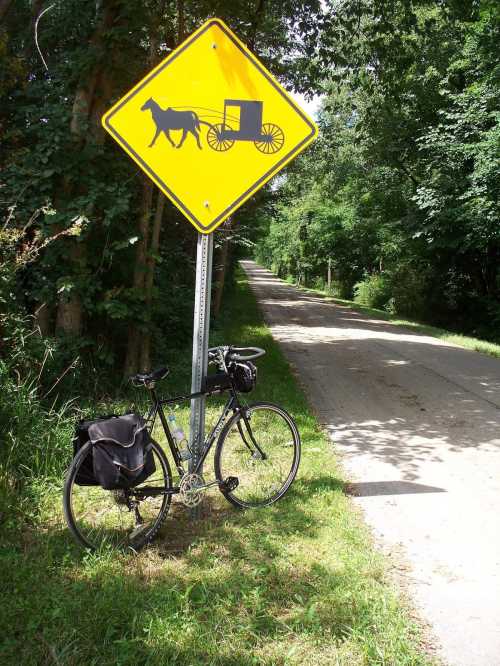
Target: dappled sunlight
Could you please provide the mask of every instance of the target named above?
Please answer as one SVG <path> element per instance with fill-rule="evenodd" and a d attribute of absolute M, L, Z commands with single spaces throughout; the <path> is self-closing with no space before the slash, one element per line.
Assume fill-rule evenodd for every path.
<path fill-rule="evenodd" d="M 489 635 L 492 650 L 497 643 L 499 605 L 497 592 L 500 579 L 498 515 L 500 487 L 500 359 L 489 357 L 398 325 L 376 319 L 325 299 L 305 296 L 304 291 L 285 284 L 251 261 L 243 264 L 275 340 L 279 343 L 329 436 L 349 481 L 344 490 L 361 510 L 384 551 L 402 564 L 404 583 L 430 620 L 455 642 L 457 622 L 468 630 L 475 646 Z M 456 606 L 460 597 L 467 602 Z"/>
<path fill-rule="evenodd" d="M 500 470 L 500 361 L 364 315 L 320 298 L 311 298 L 295 287 L 285 284 L 251 262 L 245 265 L 252 275 L 252 284 L 274 336 L 278 340 L 310 398 L 321 423 L 326 427 L 349 469 L 365 468 L 366 480 L 399 479 L 413 482 L 419 480 L 426 482 L 431 469 L 437 474 L 435 465 L 457 487 L 467 482 L 472 469 L 475 476 L 491 486 L 491 471 L 480 462 L 487 456 L 492 469 Z"/>
<path fill-rule="evenodd" d="M 358 424 L 348 424 L 328 428 L 337 443 L 341 445 L 346 454 L 359 455 L 365 452 L 382 458 L 384 462 L 390 464 L 399 469 L 404 479 L 413 480 L 420 478 L 419 470 L 422 461 L 443 462 L 441 451 L 443 446 L 447 446 L 447 438 L 437 431 L 416 432 L 414 428 L 408 428 L 402 419 L 394 419 L 385 423 L 374 421 L 370 421 Z"/>
<path fill-rule="evenodd" d="M 296 483 L 283 503 L 262 511 L 240 512 L 220 503 L 218 493 L 207 496 L 202 521 L 191 522 L 189 512 L 177 504 L 154 546 L 135 556 L 107 550 L 92 555 L 72 548 L 67 530 L 30 531 L 30 557 L 19 559 L 13 583 L 35 585 L 40 559 L 48 555 L 52 566 L 47 569 L 39 601 L 56 605 L 62 623 L 78 612 L 79 633 L 86 638 L 72 641 L 48 629 L 40 653 L 49 655 L 53 645 L 72 661 L 80 663 L 102 639 L 100 626 L 95 617 L 107 618 L 107 636 L 118 636 L 109 649 L 116 660 L 132 663 L 188 663 L 253 664 L 257 655 L 259 664 L 277 664 L 284 645 L 295 650 L 293 664 L 335 663 L 343 655 L 358 655 L 354 663 L 365 664 L 365 650 L 370 652 L 380 631 L 371 631 L 368 643 L 362 646 L 352 636 L 366 624 L 384 621 L 385 630 L 397 631 L 392 597 L 387 594 L 382 617 L 378 601 L 384 569 L 369 550 L 353 553 L 353 543 L 364 538 L 363 531 L 357 535 L 357 519 L 351 515 L 341 529 L 329 519 L 344 508 L 341 482 L 330 476 L 316 474 L 314 479 L 305 478 Z M 104 647 L 101 657 L 112 654 Z M 251 635 L 251 652 L 246 640 Z"/>
<path fill-rule="evenodd" d="M 384 362 L 388 365 L 406 365 L 410 364 L 410 361 L 402 360 L 388 360 Z"/>
<path fill-rule="evenodd" d="M 336 316 L 335 321 L 331 321 L 331 307 L 338 307 L 334 304 L 325 305 L 324 300 L 321 305 L 329 309 L 323 314 L 311 313 L 306 322 L 302 318 L 291 316 L 287 322 L 272 327 L 273 332 L 285 336 L 290 340 L 298 339 L 305 344 L 311 344 L 317 341 L 333 342 L 346 339 L 350 341 L 374 340 L 421 345 L 427 345 L 441 348 L 445 347 L 455 350 L 460 354 L 470 354 L 471 352 L 436 338 L 416 333 L 410 333 L 387 322 L 381 322 L 374 330 L 369 326 L 370 322 L 359 321 L 359 327 L 344 326 L 344 318 Z M 309 303 L 300 299 L 294 301 L 277 303 L 270 299 L 261 299 L 261 305 L 273 307 L 274 315 L 279 308 L 298 308 Z M 329 322 L 326 326 L 316 325 L 322 321 Z M 301 321 L 301 325 L 297 325 L 296 321 Z"/>
<path fill-rule="evenodd" d="M 138 554 L 105 548 L 93 554 L 76 547 L 61 515 L 60 487 L 50 499 L 51 512 L 20 532 L 11 530 L 0 551 L 9 599 L 2 621 L 6 638 L 1 650 L 5 663 L 69 663 L 178 664 L 234 666 L 255 666 L 339 664 L 359 666 L 382 659 L 386 663 L 427 664 L 413 640 L 413 624 L 386 582 L 384 561 L 373 551 L 371 538 L 346 494 L 326 433 L 320 431 L 301 391 L 297 389 L 286 362 L 259 317 L 256 306 L 246 287 L 237 292 L 240 319 L 231 316 L 231 329 L 225 331 L 228 341 L 244 339 L 264 347 L 268 353 L 259 366 L 259 382 L 249 400 L 270 399 L 284 405 L 296 417 L 303 444 L 303 454 L 297 477 L 284 498 L 269 508 L 241 512 L 230 506 L 215 486 L 205 493 L 201 507 L 201 520 L 193 521 L 190 512 L 175 495 L 167 517 L 152 545 Z M 189 404 L 176 409 L 176 421 L 188 432 Z M 212 424 L 221 407 L 216 399 L 207 405 L 207 425 Z M 264 424 L 262 437 L 267 441 L 281 431 L 281 426 Z M 204 466 L 205 480 L 213 479 L 213 460 L 210 454 Z M 154 436 L 162 448 L 169 448 L 160 427 L 155 427 Z M 284 458 L 292 451 L 286 446 Z"/>

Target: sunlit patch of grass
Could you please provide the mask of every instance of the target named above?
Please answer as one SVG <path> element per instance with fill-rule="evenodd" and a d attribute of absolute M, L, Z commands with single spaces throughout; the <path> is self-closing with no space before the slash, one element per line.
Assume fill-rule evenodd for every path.
<path fill-rule="evenodd" d="M 53 496 L 52 512 L 47 507 L 48 524 L 19 533 L 9 532 L 0 547 L 0 583 L 3 602 L 0 606 L 1 664 L 58 664 L 224 666 L 365 665 L 422 666 L 430 663 L 419 648 L 419 633 L 387 580 L 384 560 L 372 548 L 370 537 L 343 492 L 343 482 L 330 443 L 317 424 L 280 351 L 264 325 L 252 295 L 241 277 L 228 299 L 225 318 L 213 341 L 262 346 L 268 353 L 259 364 L 259 386 L 249 398 L 275 400 L 296 418 L 303 441 L 303 456 L 297 479 L 284 499 L 266 510 L 241 512 L 233 509 L 215 489 L 205 496 L 202 521 L 192 523 L 188 511 L 176 501 L 154 545 L 135 556 L 116 552 L 84 553 L 74 546 L 60 516 L 60 497 Z M 188 427 L 187 404 L 178 410 L 178 420 Z M 215 419 L 217 406 L 209 407 L 208 421 Z M 207 460 L 206 475 L 212 474 L 211 458 Z"/>

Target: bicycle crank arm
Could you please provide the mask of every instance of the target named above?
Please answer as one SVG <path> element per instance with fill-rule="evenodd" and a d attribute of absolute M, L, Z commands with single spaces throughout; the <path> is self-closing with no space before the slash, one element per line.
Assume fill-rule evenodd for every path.
<path fill-rule="evenodd" d="M 218 485 L 218 481 L 214 481 L 203 485 L 201 485 L 192 489 L 192 492 L 200 492 L 205 490 L 216 485 Z"/>
<path fill-rule="evenodd" d="M 142 500 L 148 497 L 153 497 L 161 495 L 172 495 L 177 494 L 181 491 L 179 487 L 167 488 L 146 487 L 133 491 L 132 494 L 138 499 Z"/>
<path fill-rule="evenodd" d="M 191 489 L 191 492 L 196 493 L 203 491 L 211 487 L 218 486 L 223 490 L 229 492 L 235 489 L 239 484 L 239 480 L 235 477 L 227 477 L 224 481 L 220 482 L 218 481 L 214 481 Z"/>

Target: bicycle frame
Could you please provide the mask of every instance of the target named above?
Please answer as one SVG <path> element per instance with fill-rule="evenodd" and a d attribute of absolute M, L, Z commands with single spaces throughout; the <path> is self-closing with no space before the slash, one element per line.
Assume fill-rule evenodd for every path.
<path fill-rule="evenodd" d="M 184 473 L 179 449 L 170 429 L 162 406 L 186 401 L 204 396 L 210 396 L 223 392 L 219 390 L 195 393 L 187 395 L 181 395 L 170 398 L 164 399 L 157 396 L 155 388 L 150 389 L 153 404 L 146 418 L 151 425 L 152 431 L 157 416 L 159 416 L 176 468 L 181 477 Z M 193 471 L 196 475 L 200 471 L 206 458 L 219 434 L 222 430 L 227 420 L 230 413 L 241 410 L 242 406 L 235 389 L 229 389 L 230 395 L 215 425 L 205 439 L 203 445 L 200 457 Z M 254 442 L 255 447 L 260 451 L 258 445 Z M 248 423 L 246 428 L 251 428 Z M 252 434 L 250 434 L 251 439 L 254 439 Z"/>
<path fill-rule="evenodd" d="M 215 425 L 204 440 L 201 454 L 193 471 L 194 475 L 199 473 L 215 441 L 222 431 L 231 412 L 241 412 L 250 443 L 248 441 L 239 422 L 236 424 L 243 442 L 254 456 L 257 452 L 263 461 L 268 457 L 262 450 L 254 437 L 248 417 L 240 401 L 234 385 L 230 388 L 209 390 L 186 395 L 180 395 L 164 399 L 158 397 L 154 384 L 146 387 L 150 392 L 153 403 L 145 419 L 150 425 L 150 431 L 153 430 L 157 414 L 160 419 L 177 471 L 182 479 L 185 473 L 179 449 L 170 429 L 162 406 L 187 401 L 204 396 L 210 396 L 229 391 L 229 397 Z M 175 487 L 160 489 L 145 486 L 132 491 L 136 497 L 143 498 L 160 494 L 167 494 L 171 495 L 180 493 L 180 487 Z"/>

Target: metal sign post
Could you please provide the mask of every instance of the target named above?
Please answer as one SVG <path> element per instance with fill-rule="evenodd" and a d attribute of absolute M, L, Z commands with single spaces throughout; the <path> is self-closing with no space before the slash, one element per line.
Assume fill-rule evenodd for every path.
<path fill-rule="evenodd" d="M 207 373 L 209 332 L 213 250 L 213 234 L 204 234 L 198 233 L 194 313 L 193 332 L 192 376 L 191 393 L 201 392 L 203 380 Z M 205 426 L 205 396 L 191 400 L 191 407 L 189 447 L 192 453 L 189 466 L 189 473 L 193 472 L 200 455 L 203 446 Z M 194 507 L 192 515 L 196 518 L 199 514 L 198 507 Z M 202 470 L 197 471 L 201 474 Z"/>

